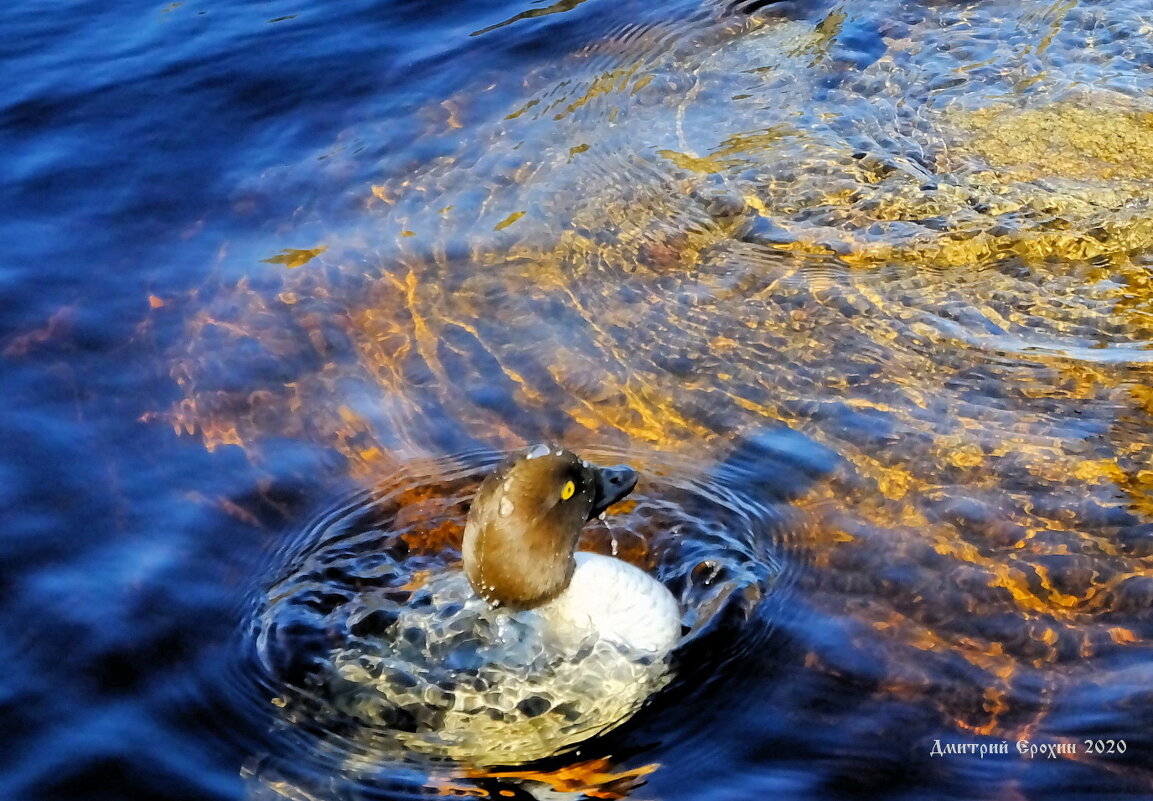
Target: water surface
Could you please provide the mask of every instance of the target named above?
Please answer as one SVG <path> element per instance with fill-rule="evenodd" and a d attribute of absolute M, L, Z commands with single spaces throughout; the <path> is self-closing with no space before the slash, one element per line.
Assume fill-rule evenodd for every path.
<path fill-rule="evenodd" d="M 7 88 L 0 96 L 5 256 L 0 281 L 4 536 L 0 539 L 7 676 L 0 684 L 0 714 L 13 744 L 0 757 L 0 794 L 10 798 L 357 798 L 557 792 L 645 798 L 846 797 L 1141 797 L 1150 793 L 1153 423 L 1151 4 L 1146 2 L 645 4 L 588 1 L 568 4 L 244 6 L 204 3 L 8 10 Z M 636 464 L 646 479 L 610 529 L 590 529 L 587 548 L 618 548 L 680 592 L 701 635 L 684 645 L 679 678 L 630 724 L 577 753 L 528 769 L 476 775 L 377 747 L 372 737 L 299 718 L 256 658 L 253 611 L 297 551 L 323 541 L 332 509 L 369 509 L 357 525 L 399 527 L 431 564 L 452 565 L 467 494 L 500 452 L 545 438 Z"/>

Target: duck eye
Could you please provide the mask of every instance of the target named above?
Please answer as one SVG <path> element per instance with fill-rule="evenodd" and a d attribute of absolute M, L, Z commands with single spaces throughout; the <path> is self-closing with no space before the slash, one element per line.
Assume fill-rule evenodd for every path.
<path fill-rule="evenodd" d="M 575 485 L 573 481 L 569 480 L 563 485 L 561 492 L 561 500 L 569 500 L 575 493 Z"/>

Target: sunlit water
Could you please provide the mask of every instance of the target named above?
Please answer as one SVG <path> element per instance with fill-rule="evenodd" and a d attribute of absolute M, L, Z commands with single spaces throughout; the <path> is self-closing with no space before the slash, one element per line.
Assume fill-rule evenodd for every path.
<path fill-rule="evenodd" d="M 276 748 L 249 767 L 255 786 L 266 789 L 288 782 L 299 791 L 325 784 L 334 769 L 355 777 L 360 792 L 394 791 L 405 770 L 427 776 L 423 781 L 461 786 L 468 774 L 447 760 L 431 738 L 410 734 L 414 725 L 390 713 L 376 713 L 370 696 L 357 703 L 353 682 L 346 681 L 343 701 L 330 695 L 337 657 L 354 666 L 356 654 L 369 652 L 365 631 L 397 604 L 411 601 L 428 574 L 459 568 L 461 529 L 471 491 L 493 463 L 485 454 L 428 462 L 328 511 L 271 557 L 270 580 L 253 598 L 252 629 L 269 694 L 277 698 L 287 729 L 310 738 L 312 761 Z M 734 462 L 707 479 L 671 465 L 650 465 L 646 482 L 605 521 L 588 527 L 585 547 L 645 565 L 673 589 L 684 611 L 684 630 L 661 698 L 686 700 L 702 695 L 762 649 L 788 613 L 785 601 L 796 567 L 785 568 L 778 553 L 804 560 L 788 551 L 787 509 L 750 499 L 743 465 Z M 570 762 L 598 765 L 623 746 L 609 737 L 565 749 Z M 589 779 L 591 789 L 602 791 L 623 779 L 612 773 Z M 622 454 L 590 453 L 607 461 Z"/>
<path fill-rule="evenodd" d="M 4 608 L 0 797 L 380 799 L 424 795 L 681 798 L 826 797 L 1140 797 L 1153 793 L 1153 389 L 1153 3 L 585 3 L 538 5 L 171 6 L 9 10 L 2 112 L 2 357 L 0 586 Z M 625 726 L 543 764 L 482 772 L 405 751 L 385 728 L 347 719 L 320 697 L 293 695 L 292 668 L 334 630 L 362 559 L 384 560 L 402 584 L 421 571 L 454 569 L 468 497 L 500 452 L 543 439 L 637 467 L 643 478 L 631 501 L 588 531 L 583 547 L 622 555 L 663 579 L 683 603 L 690 633 L 675 655 L 675 680 Z M 341 571 L 312 574 L 301 565 L 348 535 L 360 543 Z M 270 659 L 267 631 L 297 614 L 293 598 L 316 613 Z"/>

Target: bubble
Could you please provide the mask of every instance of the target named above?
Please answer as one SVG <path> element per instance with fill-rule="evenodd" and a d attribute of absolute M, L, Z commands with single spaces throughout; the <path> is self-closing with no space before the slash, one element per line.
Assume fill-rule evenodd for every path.
<path fill-rule="evenodd" d="M 511 516 L 515 510 L 515 506 L 512 500 L 507 496 L 502 496 L 499 506 L 499 512 L 500 516 L 506 518 Z"/>
<path fill-rule="evenodd" d="M 548 455 L 549 451 L 549 446 L 546 444 L 538 444 L 528 451 L 525 456 L 526 459 L 533 459 Z"/>

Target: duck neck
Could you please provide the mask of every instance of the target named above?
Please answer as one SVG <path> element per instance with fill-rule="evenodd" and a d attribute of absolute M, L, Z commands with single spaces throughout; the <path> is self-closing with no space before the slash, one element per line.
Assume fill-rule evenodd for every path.
<path fill-rule="evenodd" d="M 521 609 L 536 607 L 557 597 L 568 585 L 576 565 L 574 554 L 576 542 L 562 543 L 550 538 L 533 536 L 532 531 L 512 536 L 506 527 L 478 522 L 470 517 L 465 530 L 463 553 L 464 570 L 475 592 L 494 606 Z"/>

